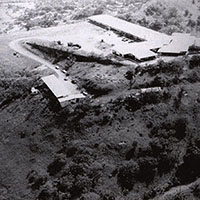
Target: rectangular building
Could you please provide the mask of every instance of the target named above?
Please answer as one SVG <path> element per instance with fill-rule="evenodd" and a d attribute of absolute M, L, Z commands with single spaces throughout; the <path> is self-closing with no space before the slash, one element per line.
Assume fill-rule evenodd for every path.
<path fill-rule="evenodd" d="M 159 40 L 164 41 L 169 40 L 169 36 L 165 34 L 155 31 L 139 25 L 131 23 L 121 19 L 108 15 L 96 15 L 88 18 L 89 22 L 90 22 L 97 25 L 107 29 L 116 31 L 120 33 L 123 33 L 126 37 L 140 41 L 148 41 Z"/>
<path fill-rule="evenodd" d="M 50 76 L 42 77 L 43 82 L 48 86 L 48 87 L 54 95 L 60 104 L 62 108 L 63 107 L 67 104 L 67 101 L 83 98 L 86 97 L 80 91 L 76 89 L 75 85 L 69 81 L 62 80 L 58 78 L 54 75 L 48 75 Z"/>

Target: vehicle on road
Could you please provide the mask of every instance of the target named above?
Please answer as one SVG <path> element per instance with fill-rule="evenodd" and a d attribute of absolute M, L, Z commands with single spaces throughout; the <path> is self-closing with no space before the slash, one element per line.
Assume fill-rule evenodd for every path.
<path fill-rule="evenodd" d="M 67 71 L 66 70 L 62 70 L 63 73 L 66 74 L 67 74 Z"/>

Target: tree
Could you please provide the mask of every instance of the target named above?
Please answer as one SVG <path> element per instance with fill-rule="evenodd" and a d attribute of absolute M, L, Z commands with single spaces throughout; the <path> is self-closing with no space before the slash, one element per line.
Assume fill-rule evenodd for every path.
<path fill-rule="evenodd" d="M 120 166 L 119 171 L 117 177 L 117 181 L 119 185 L 120 185 L 123 190 L 125 189 L 132 190 L 133 187 L 136 181 L 136 178 L 138 173 L 139 167 L 137 163 L 133 161 L 129 161 L 124 163 L 123 163 L 121 167 Z"/>
<path fill-rule="evenodd" d="M 200 16 L 198 16 L 197 21 L 197 26 L 200 26 Z"/>
<path fill-rule="evenodd" d="M 134 71 L 128 70 L 130 71 L 127 71 L 125 75 L 124 75 L 126 79 L 130 81 L 130 88 L 131 90 L 133 83 L 134 85 L 135 79 L 133 81 L 133 79 L 135 76 L 133 72 Z"/>
<path fill-rule="evenodd" d="M 69 55 L 65 61 L 65 65 L 64 66 L 65 70 L 67 70 L 72 67 L 75 63 L 76 62 L 76 58 L 74 56 L 70 55 L 70 57 Z"/>
<path fill-rule="evenodd" d="M 137 175 L 137 180 L 141 181 L 142 182 L 146 182 L 144 183 L 149 184 L 152 180 L 153 182 L 153 179 L 155 175 L 156 171 L 157 163 L 156 159 L 148 157 L 144 158 L 139 158 L 138 162 L 139 168 L 139 173 Z"/>

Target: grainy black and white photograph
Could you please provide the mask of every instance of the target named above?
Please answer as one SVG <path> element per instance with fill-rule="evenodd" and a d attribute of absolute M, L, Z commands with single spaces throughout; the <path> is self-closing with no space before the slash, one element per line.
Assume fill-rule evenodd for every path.
<path fill-rule="evenodd" d="M 200 0 L 0 0 L 0 200 L 200 200 Z"/>

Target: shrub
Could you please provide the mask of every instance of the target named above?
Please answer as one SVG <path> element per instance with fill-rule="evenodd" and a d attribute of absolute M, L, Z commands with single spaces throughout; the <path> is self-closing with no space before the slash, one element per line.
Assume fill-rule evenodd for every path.
<path fill-rule="evenodd" d="M 93 15 L 94 11 L 93 8 L 89 7 L 86 7 L 86 8 L 79 10 L 71 17 L 73 20 L 80 20 L 88 17 Z"/>
<path fill-rule="evenodd" d="M 186 132 L 187 124 L 188 123 L 186 119 L 185 118 L 181 118 L 177 120 L 176 119 L 174 126 L 175 131 L 175 135 L 174 136 L 178 139 L 182 139 L 186 136 Z"/>
<path fill-rule="evenodd" d="M 57 158 L 57 159 L 53 161 L 53 162 L 48 165 L 48 170 L 47 170 L 51 177 L 52 176 L 53 176 L 62 170 L 65 165 L 65 160 L 61 158 Z"/>
<path fill-rule="evenodd" d="M 158 31 L 162 28 L 163 24 L 161 21 L 156 20 L 152 22 L 151 22 L 149 26 L 151 29 Z"/>
<path fill-rule="evenodd" d="M 187 26 L 192 27 L 190 28 L 194 28 L 196 26 L 196 22 L 194 20 L 190 19 L 189 18 Z"/>
<path fill-rule="evenodd" d="M 153 158 L 147 157 L 143 158 L 140 158 L 138 159 L 139 171 L 137 175 L 137 180 L 141 181 L 142 182 L 146 182 L 144 183 L 148 184 L 152 181 L 153 181 L 156 171 L 157 165 L 157 160 Z"/>
<path fill-rule="evenodd" d="M 136 182 L 137 175 L 139 170 L 139 167 L 137 163 L 133 161 L 128 161 L 130 162 L 124 162 L 120 168 L 119 168 L 117 176 L 117 182 L 121 187 L 123 190 L 125 189 L 129 190 L 132 190 L 133 187 Z"/>
<path fill-rule="evenodd" d="M 187 184 L 194 181 L 199 177 L 200 177 L 200 170 L 199 172 L 200 166 L 200 149 L 192 145 L 191 144 L 188 148 L 186 153 L 183 159 L 184 163 L 180 165 L 176 172 L 176 176 L 181 184 Z"/>
<path fill-rule="evenodd" d="M 100 200 L 115 200 L 115 195 L 111 193 L 106 193 L 108 194 L 102 194 Z"/>
<path fill-rule="evenodd" d="M 31 186 L 32 190 L 36 190 L 40 189 L 41 186 L 45 184 L 46 180 L 47 180 L 46 177 L 43 177 L 39 175 L 36 171 L 32 170 L 27 176 L 28 181 L 30 186 Z"/>
<path fill-rule="evenodd" d="M 189 73 L 185 79 L 189 82 L 191 83 L 195 83 L 200 81 L 200 76 L 199 78 L 198 72 L 193 70 L 194 71 L 189 72 Z"/>
<path fill-rule="evenodd" d="M 194 185 L 193 192 L 194 196 L 198 198 L 199 200 L 200 198 L 200 184 L 196 183 L 198 184 Z"/>
<path fill-rule="evenodd" d="M 104 86 L 95 82 L 96 81 L 92 80 L 86 79 L 88 80 L 84 80 L 83 89 L 84 87 L 86 91 L 91 94 L 95 96 L 93 97 L 98 97 L 104 95 L 105 95 L 112 91 L 112 88 L 110 87 Z"/>
<path fill-rule="evenodd" d="M 133 142 L 132 147 L 126 154 L 126 160 L 130 160 L 131 159 L 135 156 L 135 152 L 137 147 L 137 142 L 135 142 L 137 141 Z"/>
<path fill-rule="evenodd" d="M 155 139 L 154 137 L 150 143 L 150 146 L 152 150 L 153 155 L 154 157 L 158 157 L 161 153 L 165 151 L 165 145 L 162 141 L 162 140 L 156 137 Z"/>
<path fill-rule="evenodd" d="M 174 166 L 175 162 L 175 158 L 174 158 L 167 152 L 163 152 L 165 153 L 161 153 L 158 158 L 158 173 L 161 175 L 169 172 Z"/>
<path fill-rule="evenodd" d="M 126 97 L 124 101 L 125 105 L 126 105 L 126 109 L 129 111 L 135 111 L 141 107 L 142 105 L 142 104 L 139 99 L 140 98 L 138 98 L 133 95 L 129 95 L 131 96 Z"/>
<path fill-rule="evenodd" d="M 189 61 L 189 68 L 192 69 L 196 67 L 199 67 L 200 65 L 200 56 L 199 55 L 196 55 L 192 56 L 192 57 Z"/>
<path fill-rule="evenodd" d="M 81 200 L 99 200 L 100 198 L 101 197 L 97 194 L 93 192 L 88 192 L 90 193 L 84 194 L 82 195 L 80 199 Z"/>
<path fill-rule="evenodd" d="M 133 72 L 134 71 L 128 70 L 125 75 L 124 75 L 127 80 L 132 80 L 134 75 Z"/>

